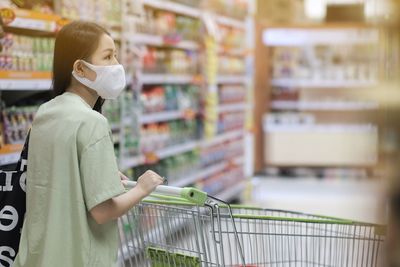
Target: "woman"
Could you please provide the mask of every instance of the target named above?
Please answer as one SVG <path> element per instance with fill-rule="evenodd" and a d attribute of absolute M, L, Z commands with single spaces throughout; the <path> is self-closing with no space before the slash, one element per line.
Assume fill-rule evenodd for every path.
<path fill-rule="evenodd" d="M 125 87 L 124 70 L 115 57 L 116 51 L 112 38 L 103 28 L 93 23 L 85 22 L 71 22 L 58 33 L 55 44 L 53 74 L 53 86 L 56 97 L 39 108 L 31 129 L 28 159 L 27 200 L 27 210 L 18 254 L 14 264 L 15 267 L 111 267 L 116 261 L 118 244 L 117 219 L 154 190 L 156 186 L 162 183 L 163 179 L 150 170 L 138 179 L 138 186 L 125 193 L 118 171 L 108 123 L 105 117 L 100 114 L 102 98 L 115 99 Z"/>

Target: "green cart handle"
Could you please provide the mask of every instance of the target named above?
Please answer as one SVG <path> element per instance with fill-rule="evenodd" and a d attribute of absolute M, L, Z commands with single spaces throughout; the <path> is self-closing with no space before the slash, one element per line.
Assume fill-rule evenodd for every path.
<path fill-rule="evenodd" d="M 185 187 L 183 188 L 170 186 L 158 185 L 155 190 L 154 193 L 167 196 L 178 197 L 182 198 L 192 203 L 194 203 L 198 205 L 204 205 L 208 197 L 207 193 L 192 187 Z M 128 188 L 132 188 L 136 186 L 138 182 L 132 181 L 127 181 L 125 185 L 127 189 Z"/>

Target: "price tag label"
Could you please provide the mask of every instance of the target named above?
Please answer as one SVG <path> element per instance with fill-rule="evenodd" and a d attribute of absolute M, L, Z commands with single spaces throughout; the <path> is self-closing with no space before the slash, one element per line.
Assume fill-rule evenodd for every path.
<path fill-rule="evenodd" d="M 145 154 L 145 164 L 154 164 L 158 162 L 159 160 L 159 158 L 157 154 L 153 152 L 150 152 Z"/>
<path fill-rule="evenodd" d="M 7 25 L 11 24 L 15 19 L 16 17 L 15 13 L 12 9 L 8 8 L 1 8 L 0 11 L 0 15 L 2 18 L 4 24 Z"/>

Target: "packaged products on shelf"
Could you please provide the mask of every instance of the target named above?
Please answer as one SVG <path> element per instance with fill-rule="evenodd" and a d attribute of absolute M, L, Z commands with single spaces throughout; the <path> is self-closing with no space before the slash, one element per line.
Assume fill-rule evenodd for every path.
<path fill-rule="evenodd" d="M 187 109 L 198 110 L 199 106 L 199 89 L 197 86 L 187 85 L 189 86 L 173 85 L 167 85 L 161 86 L 152 87 L 142 90 L 141 95 L 141 101 L 143 113 L 149 113 L 165 111 L 183 110 Z"/>
<path fill-rule="evenodd" d="M 245 70 L 245 62 L 243 58 L 230 56 L 224 56 L 224 55 L 219 57 L 218 64 L 218 73 L 221 74 L 243 74 L 244 76 Z"/>
<path fill-rule="evenodd" d="M 205 167 L 216 164 L 223 161 L 228 159 L 232 159 L 235 157 L 240 156 L 243 152 L 243 144 L 242 139 L 237 139 L 239 140 L 234 140 L 217 145 L 208 147 L 201 150 L 200 155 L 200 166 Z"/>
<path fill-rule="evenodd" d="M 143 71 L 146 73 L 162 73 L 185 74 L 192 74 L 197 73 L 198 67 L 198 58 L 196 53 L 191 51 L 186 51 L 175 49 L 164 49 L 160 48 L 148 47 L 143 57 Z"/>
<path fill-rule="evenodd" d="M 233 17 L 239 19 L 244 19 L 248 13 L 248 1 L 246 0 L 203 0 L 202 4 L 206 9 L 211 10 L 218 14 L 224 15 L 229 17 Z"/>
<path fill-rule="evenodd" d="M 220 40 L 220 45 L 225 49 L 244 49 L 245 31 L 234 28 L 225 26 L 219 26 Z"/>
<path fill-rule="evenodd" d="M 178 42 L 182 40 L 198 40 L 198 34 L 201 29 L 201 24 L 200 20 L 165 11 L 150 9 L 145 9 L 145 17 L 144 21 L 139 21 L 136 26 L 137 32 L 151 34 L 159 35 L 163 36 L 166 43 L 174 43 Z"/>
<path fill-rule="evenodd" d="M 7 33 L 4 38 L 0 40 L 3 46 L 3 50 L 0 54 L 0 69 L 18 71 L 51 71 L 53 60 L 54 38 L 34 37 L 18 35 Z"/>
<path fill-rule="evenodd" d="M 243 151 L 242 139 L 238 139 L 198 150 L 191 151 L 163 159 L 158 162 L 151 164 L 147 164 L 133 168 L 128 173 L 136 179 L 147 170 L 150 169 L 157 171 L 161 175 L 168 179 L 170 184 L 196 174 L 203 169 L 215 165 L 242 155 Z M 203 177 L 201 178 L 207 179 L 207 177 Z M 231 167 L 229 164 L 227 168 Z"/>
<path fill-rule="evenodd" d="M 377 65 L 374 51 L 375 45 L 348 45 L 326 46 L 319 46 L 302 48 L 298 47 L 277 47 L 273 49 L 273 71 L 272 69 L 273 78 L 288 78 L 299 79 L 322 80 L 337 80 L 341 81 L 350 80 L 376 80 L 378 75 Z"/>
<path fill-rule="evenodd" d="M 230 166 L 221 172 L 201 181 L 196 184 L 198 188 L 206 192 L 211 195 L 216 195 L 222 192 L 226 189 L 231 187 L 238 183 L 238 182 L 243 181 L 244 174 L 243 172 L 243 168 L 239 166 Z"/>
<path fill-rule="evenodd" d="M 140 145 L 142 153 L 148 153 L 156 151 L 159 149 L 197 139 L 199 130 L 199 122 L 196 118 L 192 120 L 177 120 L 168 122 L 148 124 L 142 126 L 141 131 L 141 141 Z"/>
<path fill-rule="evenodd" d="M 121 122 L 121 105 L 119 101 L 111 100 L 106 100 L 103 105 L 102 110 L 103 114 L 108 120 L 108 121 L 112 128 Z"/>
<path fill-rule="evenodd" d="M 240 129 L 244 127 L 244 123 L 245 115 L 243 112 L 235 112 L 231 113 L 223 113 L 219 115 L 218 125 L 217 128 L 218 133 L 221 133 L 226 132 L 231 130 Z"/>
<path fill-rule="evenodd" d="M 235 85 L 227 84 L 225 85 L 221 85 L 219 89 L 219 100 L 220 104 L 234 103 L 241 102 L 245 102 L 246 98 L 246 93 L 245 88 L 241 85 Z"/>
<path fill-rule="evenodd" d="M 105 26 L 121 25 L 121 1 L 97 0 L 87 0 L 83 1 L 75 0 L 61 0 L 56 2 L 56 9 L 62 17 L 64 17 L 73 20 L 85 19 L 90 18 L 94 21 Z"/>
<path fill-rule="evenodd" d="M 2 131 L 4 136 L 3 144 L 19 144 L 24 143 L 27 133 L 32 123 L 38 107 L 36 106 L 30 106 L 28 107 L 11 107 L 3 109 L 1 113 L 1 122 L 2 128 L 1 133 Z"/>

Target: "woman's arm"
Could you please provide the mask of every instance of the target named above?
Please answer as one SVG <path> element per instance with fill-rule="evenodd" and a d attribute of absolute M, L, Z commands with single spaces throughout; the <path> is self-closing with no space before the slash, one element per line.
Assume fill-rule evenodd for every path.
<path fill-rule="evenodd" d="M 110 199 L 101 203 L 94 207 L 90 211 L 91 215 L 98 224 L 104 224 L 110 221 L 118 218 L 127 212 L 131 209 L 137 204 L 145 197 L 151 193 L 159 185 L 163 183 L 163 178 L 159 176 L 159 175 L 152 171 L 148 171 L 139 178 L 136 186 L 127 192 L 116 197 Z"/>

